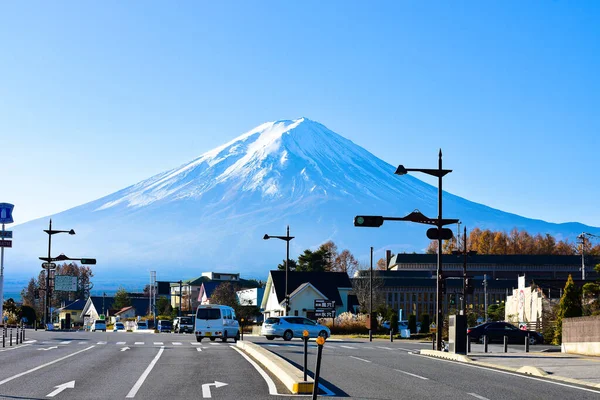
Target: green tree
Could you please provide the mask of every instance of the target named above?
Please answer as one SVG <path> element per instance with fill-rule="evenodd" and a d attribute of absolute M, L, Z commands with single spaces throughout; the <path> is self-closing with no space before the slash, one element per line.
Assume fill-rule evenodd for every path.
<path fill-rule="evenodd" d="M 289 271 L 296 271 L 297 269 L 297 263 L 294 259 L 290 259 L 289 262 Z M 284 270 L 285 272 L 285 265 L 286 261 L 285 259 L 281 261 L 283 262 L 277 265 L 279 266 L 277 266 L 279 270 Z"/>
<path fill-rule="evenodd" d="M 488 318 L 492 321 L 504 321 L 505 317 L 505 303 L 503 302 L 498 304 L 493 304 L 489 306 L 488 307 Z"/>
<path fill-rule="evenodd" d="M 578 317 L 582 316 L 582 309 L 581 292 L 577 286 L 575 285 L 571 275 L 569 275 L 560 301 L 554 338 L 554 344 L 562 344 L 562 323 L 564 318 Z"/>
<path fill-rule="evenodd" d="M 397 313 L 394 311 L 392 311 L 389 317 L 390 325 L 390 329 L 393 333 L 397 333 L 398 331 L 399 318 Z"/>
<path fill-rule="evenodd" d="M 26 288 L 24 288 L 21 292 L 21 296 L 24 305 L 33 306 L 35 306 L 35 292 L 37 288 L 36 282 L 34 278 L 31 278 Z"/>
<path fill-rule="evenodd" d="M 327 264 L 326 257 L 328 253 L 324 250 L 318 250 L 313 253 L 310 249 L 306 249 L 303 254 L 298 257 L 298 261 L 296 271 L 309 272 L 322 272 L 326 271 Z"/>
<path fill-rule="evenodd" d="M 131 301 L 129 296 L 127 292 L 124 287 L 119 287 L 119 288 L 116 293 L 114 298 L 114 302 L 112 307 L 115 309 L 119 309 L 119 310 L 125 307 L 127 307 L 131 305 Z"/>
<path fill-rule="evenodd" d="M 426 314 L 421 314 L 421 328 L 420 333 L 429 333 L 430 317 L 430 315 L 425 313 Z"/>
<path fill-rule="evenodd" d="M 416 315 L 414 314 L 410 314 L 408 318 L 408 329 L 410 330 L 411 334 L 416 334 L 417 332 L 417 322 Z"/>
<path fill-rule="evenodd" d="M 588 282 L 583 286 L 582 291 L 583 309 L 585 315 L 596 315 L 600 314 L 600 285 L 597 283 Z"/>
<path fill-rule="evenodd" d="M 24 305 L 19 308 L 19 318 L 22 320 L 26 320 L 26 324 L 33 324 L 36 319 L 36 314 L 35 309 L 30 306 L 26 305 Z"/>
<path fill-rule="evenodd" d="M 164 297 L 159 297 L 156 301 L 156 311 L 158 315 L 170 315 L 172 310 L 170 303 L 168 299 Z"/>

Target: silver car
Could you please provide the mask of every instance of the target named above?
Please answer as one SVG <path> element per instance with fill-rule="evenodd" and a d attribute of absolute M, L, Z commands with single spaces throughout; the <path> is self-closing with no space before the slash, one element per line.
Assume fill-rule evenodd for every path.
<path fill-rule="evenodd" d="M 289 316 L 283 316 L 281 317 L 270 317 L 265 320 L 262 326 L 261 335 L 265 336 L 268 340 L 272 340 L 276 337 L 280 337 L 287 341 L 291 340 L 294 337 L 302 338 L 305 330 L 309 332 L 309 337 L 314 338 L 320 336 L 326 338 L 330 337 L 330 329 L 311 320 L 303 317 Z"/>

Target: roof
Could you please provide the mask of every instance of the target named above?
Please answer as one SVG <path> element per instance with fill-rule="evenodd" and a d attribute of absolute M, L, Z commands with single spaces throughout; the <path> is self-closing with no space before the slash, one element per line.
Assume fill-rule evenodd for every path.
<path fill-rule="evenodd" d="M 351 288 L 352 286 L 349 276 L 344 272 L 304 272 L 288 271 L 288 293 L 292 293 L 300 286 L 305 283 L 310 283 L 328 299 L 336 302 L 336 306 L 342 306 L 343 303 L 339 293 L 339 288 Z M 285 279 L 286 271 L 272 270 L 270 273 L 278 300 L 283 301 L 285 298 Z"/>
<path fill-rule="evenodd" d="M 475 255 L 468 258 L 469 264 L 492 264 L 515 265 L 581 265 L 581 255 Z M 437 264 L 437 254 L 396 254 L 391 260 L 390 265 L 403 264 Z M 443 264 L 462 264 L 464 256 L 444 255 L 443 260 Z M 590 257 L 585 259 L 591 266 L 600 263 L 600 258 Z"/>
<path fill-rule="evenodd" d="M 225 282 L 223 281 L 211 281 L 203 283 L 204 291 L 205 294 L 207 298 L 211 298 L 212 292 L 221 284 Z"/>
<path fill-rule="evenodd" d="M 125 307 L 115 313 L 116 314 L 120 314 L 125 312 L 131 309 L 133 309 L 133 306 L 127 306 L 129 307 Z"/>
<path fill-rule="evenodd" d="M 309 282 L 305 282 L 296 288 L 293 292 L 289 294 L 290 298 L 294 297 L 295 295 L 299 293 L 303 290 L 308 287 L 312 287 L 315 290 L 321 295 L 327 297 L 322 293 L 315 287 Z"/>
<path fill-rule="evenodd" d="M 102 314 L 104 310 L 113 310 L 114 297 L 108 296 L 91 296 L 90 298 L 98 314 Z M 148 314 L 149 306 L 149 298 L 130 298 L 130 303 L 132 307 L 136 309 L 136 315 L 144 315 Z"/>
<path fill-rule="evenodd" d="M 61 308 L 61 310 L 83 310 L 84 307 L 87 301 L 79 299 Z"/>

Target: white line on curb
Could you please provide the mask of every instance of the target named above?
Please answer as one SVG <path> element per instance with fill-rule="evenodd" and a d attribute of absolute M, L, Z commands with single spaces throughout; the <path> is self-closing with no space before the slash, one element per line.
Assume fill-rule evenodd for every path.
<path fill-rule="evenodd" d="M 135 397 L 136 394 L 141 386 L 144 382 L 147 377 L 162 354 L 164 350 L 164 346 L 162 346 L 157 354 L 135 384 L 127 395 L 126 398 L 131 398 Z"/>
<path fill-rule="evenodd" d="M 254 361 L 244 353 L 236 347 L 232 346 L 232 348 L 245 358 L 258 372 L 263 378 L 266 382 L 269 389 L 269 395 L 279 395 L 277 391 L 275 384 L 268 374 Z"/>

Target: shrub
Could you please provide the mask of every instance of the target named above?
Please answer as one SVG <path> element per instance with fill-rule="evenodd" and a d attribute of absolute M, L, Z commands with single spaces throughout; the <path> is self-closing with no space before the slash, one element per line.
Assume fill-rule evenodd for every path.
<path fill-rule="evenodd" d="M 416 315 L 414 314 L 410 314 L 408 320 L 408 329 L 410 330 L 411 334 L 416 334 L 417 332 Z"/>
<path fill-rule="evenodd" d="M 326 326 L 330 329 L 332 334 L 353 334 L 362 333 L 364 334 L 368 333 L 368 329 L 366 328 L 367 314 L 353 314 L 349 312 L 345 312 L 338 315 L 335 320 L 329 319 L 325 319 L 319 320 L 319 323 Z"/>
<path fill-rule="evenodd" d="M 399 318 L 397 313 L 396 312 L 392 312 L 392 313 L 390 316 L 390 329 L 393 333 L 397 333 L 398 332 L 398 328 Z"/>
<path fill-rule="evenodd" d="M 429 314 L 422 314 L 421 317 L 421 328 L 420 333 L 423 334 L 429 333 L 430 318 Z"/>

